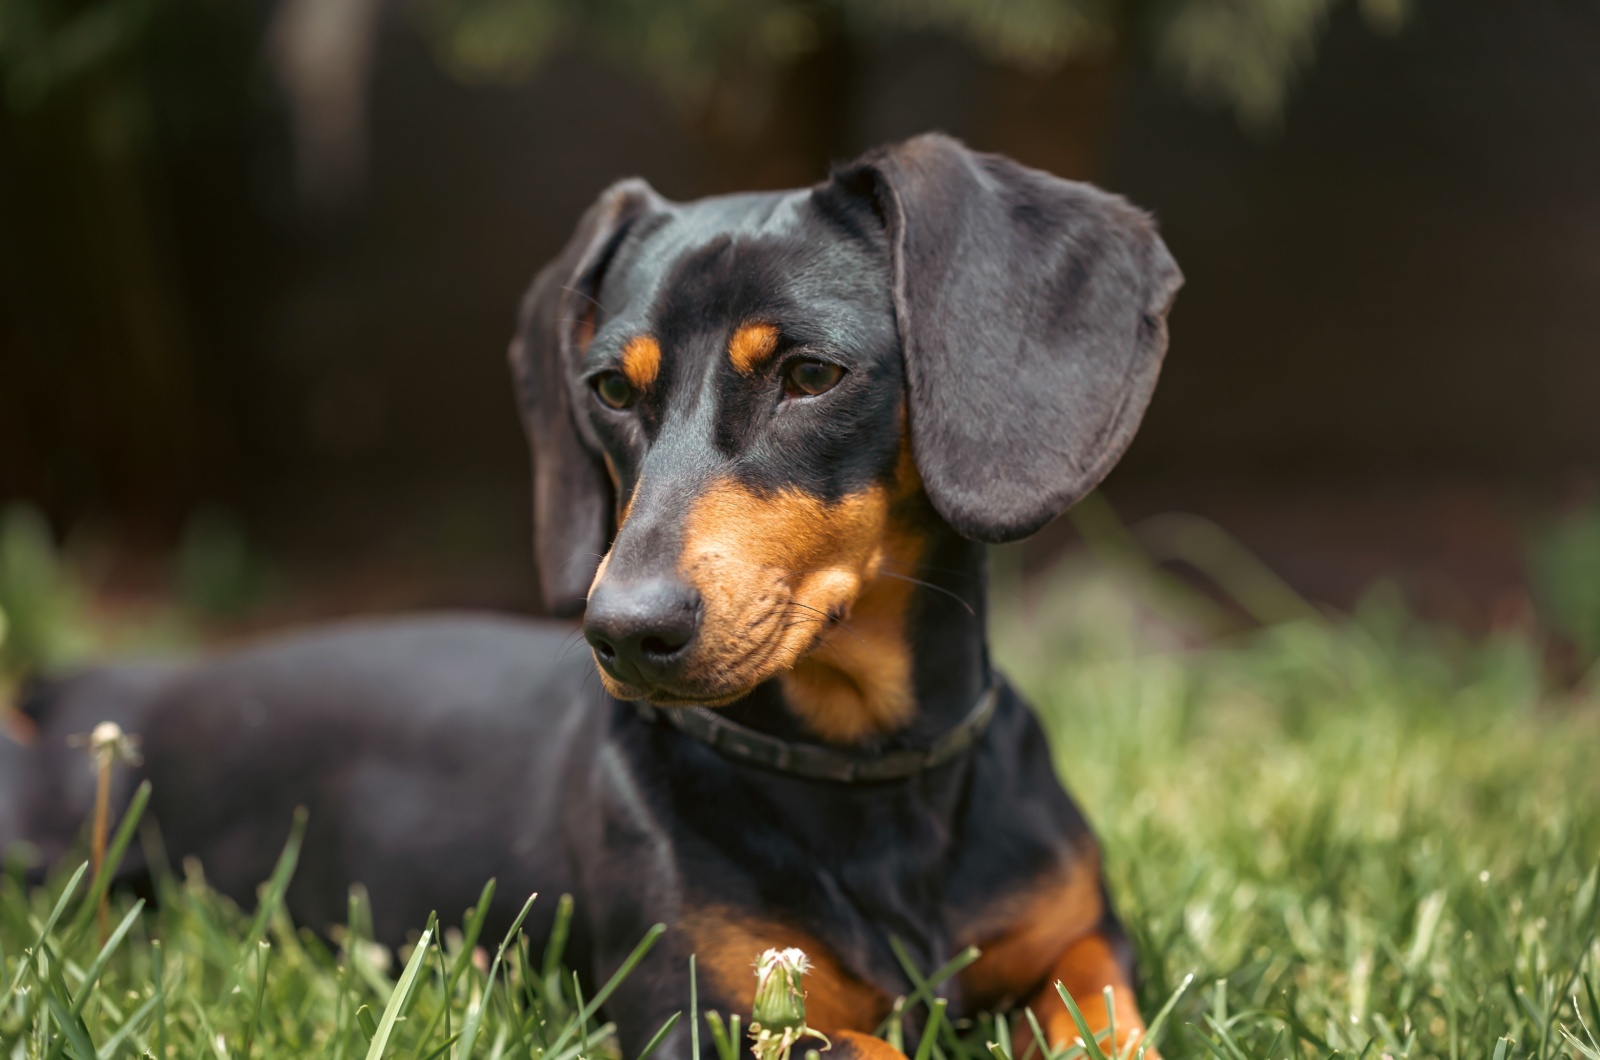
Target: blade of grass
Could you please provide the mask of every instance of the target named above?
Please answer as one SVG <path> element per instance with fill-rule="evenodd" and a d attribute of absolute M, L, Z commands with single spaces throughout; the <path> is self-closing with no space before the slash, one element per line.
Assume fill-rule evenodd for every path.
<path fill-rule="evenodd" d="M 266 991 L 268 965 L 271 957 L 271 945 L 263 939 L 257 942 L 258 955 L 257 962 L 258 981 L 256 995 L 249 1022 L 247 1026 L 242 1053 L 244 1060 L 249 1060 L 259 1025 Z"/>
<path fill-rule="evenodd" d="M 472 957 L 489 912 L 496 888 L 496 880 L 491 877 L 482 890 L 478 901 L 471 911 L 464 926 L 461 951 L 452 963 L 445 989 L 447 997 L 452 994 L 460 977 L 472 961 Z"/>
<path fill-rule="evenodd" d="M 72 1014 L 61 1000 L 54 992 L 46 993 L 45 1001 L 62 1032 L 65 1040 L 70 1046 L 79 1060 L 89 1060 L 96 1056 L 96 1052 L 80 1019 Z"/>
<path fill-rule="evenodd" d="M 422 1057 L 421 1060 L 437 1060 L 444 1055 L 459 1038 L 459 1033 L 449 1037 L 431 1052 Z"/>
<path fill-rule="evenodd" d="M 158 1056 L 165 1058 L 168 1054 L 166 1020 L 167 1016 L 165 982 L 165 950 L 160 940 L 153 940 L 151 944 L 151 962 L 152 978 L 157 1009 L 156 1016 L 157 1026 Z"/>
<path fill-rule="evenodd" d="M 95 987 L 115 951 L 124 939 L 144 908 L 144 899 L 139 899 L 107 940 L 85 973 L 77 998 L 72 1007 L 72 1012 L 76 1016 L 81 1014 Z"/>
<path fill-rule="evenodd" d="M 936 1039 L 943 1022 L 948 1001 L 940 997 L 934 1001 L 931 1007 L 929 1016 L 914 1060 L 931 1060 Z"/>
<path fill-rule="evenodd" d="M 202 1006 L 196 1001 L 191 998 L 189 1007 L 193 1012 L 201 1027 L 200 1045 L 211 1050 L 219 1060 L 230 1060 Z"/>
<path fill-rule="evenodd" d="M 735 1045 L 730 1041 L 727 1028 L 719 1012 L 712 1010 L 708 1010 L 705 1015 L 706 1020 L 711 1032 L 714 1045 L 720 1060 L 736 1060 Z"/>
<path fill-rule="evenodd" d="M 432 936 L 426 929 L 419 940 L 382 1014 L 367 1054 L 367 1060 L 381 1060 L 396 1022 L 425 961 Z"/>
<path fill-rule="evenodd" d="M 99 905 L 118 869 L 149 801 L 151 790 L 150 782 L 146 780 L 139 785 L 125 811 L 103 861 L 94 876 L 84 901 L 69 927 L 63 952 L 73 952 L 83 932 L 94 918 Z"/>
<path fill-rule="evenodd" d="M 550 936 L 543 957 L 542 975 L 546 983 L 555 984 L 560 980 L 560 967 L 569 933 L 574 906 L 572 894 L 563 894 L 559 898 Z"/>
<path fill-rule="evenodd" d="M 883 1036 L 895 1050 L 904 1053 L 904 1014 L 907 998 L 898 996 L 892 1006 L 886 1029 Z"/>
<path fill-rule="evenodd" d="M 982 953 L 976 946 L 969 946 L 935 971 L 931 977 L 924 978 L 899 937 L 890 935 L 890 948 L 914 987 L 907 1003 L 920 1002 L 931 1006 L 935 999 L 934 990 L 946 980 L 977 960 Z"/>
<path fill-rule="evenodd" d="M 1123 1060 L 1117 1048 L 1117 1040 L 1115 1018 L 1114 991 L 1108 983 L 1102 990 L 1102 1003 L 1106 1013 L 1107 1022 L 1106 1037 L 1111 1054 L 1119 1060 Z"/>
<path fill-rule="evenodd" d="M 1158 1040 L 1158 1036 L 1164 1031 L 1166 1023 L 1180 999 L 1195 978 L 1194 973 L 1188 973 L 1178 987 L 1167 999 L 1150 1023 L 1141 1039 L 1136 1057 L 1142 1060 L 1148 1050 L 1154 1047 Z"/>
<path fill-rule="evenodd" d="M 603 1004 L 650 950 L 666 929 L 666 925 L 658 923 L 652 927 L 601 989 L 584 1006 L 576 1020 L 569 1024 L 552 1046 L 551 1052 L 559 1053 L 576 1028 L 581 1027 L 590 1016 Z M 693 978 L 691 978 L 691 989 L 693 989 Z"/>
<path fill-rule="evenodd" d="M 1031 1006 L 1024 1008 L 1024 1013 L 1033 1035 L 1034 1043 L 1040 1051 L 1045 1060 L 1057 1060 L 1057 1051 L 1044 1032 Z"/>
<path fill-rule="evenodd" d="M 634 1060 L 645 1060 L 658 1046 L 679 1022 L 682 1015 L 681 1011 L 672 1014 L 653 1035 Z"/>
<path fill-rule="evenodd" d="M 1056 990 L 1066 1005 L 1070 1015 L 1079 1031 L 1085 1055 L 1091 1060 L 1107 1060 L 1075 1001 L 1059 980 L 1054 984 Z"/>
<path fill-rule="evenodd" d="M 82 1060 L 94 1057 L 94 1050 L 81 1016 L 72 1012 L 73 1002 L 62 972 L 64 964 L 47 942 L 40 944 L 47 971 L 43 981 L 43 1000 L 62 1029 L 63 1035 L 46 1055 L 46 1060 L 54 1060 L 70 1045 Z"/>
<path fill-rule="evenodd" d="M 115 1032 L 103 1042 L 96 1054 L 96 1060 L 112 1060 L 124 1042 L 146 1018 L 150 1017 L 162 1004 L 163 998 L 158 994 L 149 999 L 129 1016 Z"/>
<path fill-rule="evenodd" d="M 25 973 L 32 969 L 41 952 L 42 948 L 53 932 L 73 894 L 88 869 L 88 862 L 84 861 L 74 873 L 62 891 L 46 920 L 39 930 L 31 950 L 34 960 L 24 960 L 9 985 L 5 996 L 0 999 L 0 1011 L 7 1009 L 16 990 L 20 987 Z"/>
<path fill-rule="evenodd" d="M 295 810 L 289 835 L 264 889 L 255 913 L 251 920 L 241 947 L 242 956 L 246 958 L 264 936 L 268 923 L 281 907 L 288 887 L 296 868 L 308 820 L 308 811 L 302 806 Z"/>
<path fill-rule="evenodd" d="M 471 1057 L 479 1032 L 484 1012 L 490 1002 L 493 988 L 498 976 L 498 971 L 507 949 L 511 946 L 537 897 L 537 893 L 530 895 L 499 946 L 488 973 L 484 987 L 477 1004 L 470 1007 L 461 1033 L 461 1048 L 457 1055 L 462 1060 Z"/>

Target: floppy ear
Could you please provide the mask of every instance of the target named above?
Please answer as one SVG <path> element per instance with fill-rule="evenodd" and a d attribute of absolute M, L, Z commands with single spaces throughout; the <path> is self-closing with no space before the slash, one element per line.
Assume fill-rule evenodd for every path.
<path fill-rule="evenodd" d="M 580 614 L 600 559 L 612 535 L 615 503 L 613 489 L 596 442 L 573 412 L 578 395 L 574 370 L 598 324 L 598 296 L 605 269 L 633 220 L 662 201 L 645 182 L 635 179 L 614 184 L 587 210 L 561 254 L 537 274 L 521 303 L 517 330 L 508 351 L 524 426 L 533 453 L 535 557 L 546 609 L 554 615 Z"/>
<path fill-rule="evenodd" d="M 988 154 L 980 154 L 943 135 L 925 135 L 869 155 L 834 177 L 835 185 L 858 186 L 868 173 L 889 238 L 893 294 L 906 368 L 912 454 L 932 504 L 962 536 L 995 543 L 1025 537 L 1074 504 L 1106 475 L 1131 441 L 1153 389 L 1167 342 L 1165 317 L 1183 277 L 1148 217 L 1118 197 Z"/>

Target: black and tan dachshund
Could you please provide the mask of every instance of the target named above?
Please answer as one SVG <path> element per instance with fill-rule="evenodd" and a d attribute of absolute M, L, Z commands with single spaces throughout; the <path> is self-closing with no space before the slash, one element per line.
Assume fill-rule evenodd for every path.
<path fill-rule="evenodd" d="M 244 901 L 267 875 L 301 804 L 311 820 L 288 904 L 299 922 L 320 928 L 341 920 L 352 881 L 367 885 L 379 936 L 398 940 L 435 910 L 458 913 L 496 876 L 502 926 L 529 892 L 577 897 L 569 957 L 589 984 L 609 976 L 654 922 L 670 931 L 608 1005 L 628 1054 L 688 1001 L 687 956 L 697 954 L 704 1008 L 747 1008 L 755 955 L 768 946 L 799 946 L 810 955 L 809 1018 L 846 1056 L 893 1050 L 868 1036 L 909 985 L 889 941 L 898 937 L 925 970 L 972 943 L 983 953 L 951 986 L 952 1015 L 1032 1005 L 1056 1044 L 1078 1036 L 1052 984 L 1061 980 L 1102 1029 L 1109 986 L 1121 1043 L 1140 1037 L 1130 945 L 1110 906 L 1092 833 L 1057 779 L 1039 721 L 990 666 L 985 637 L 985 545 L 1030 535 L 1097 485 L 1130 442 L 1155 384 L 1180 273 L 1147 217 L 1121 199 L 931 135 L 870 153 L 811 188 L 671 203 L 637 179 L 607 189 L 526 295 L 510 356 L 533 453 L 538 570 L 550 610 L 583 616 L 584 654 L 565 625 L 498 618 L 442 617 L 363 623 L 273 641 L 196 664 L 100 667 L 41 685 L 25 708 L 38 725 L 31 747 L 0 747 L 0 823 L 58 857 L 79 833 L 93 782 L 83 758 L 64 739 L 109 718 L 140 735 L 155 817 L 172 857 L 198 856 L 215 886 Z M 529 930 L 539 946 L 557 903 L 539 901 Z M 662 1055 L 685 1058 L 691 1038 L 681 1023 Z"/>

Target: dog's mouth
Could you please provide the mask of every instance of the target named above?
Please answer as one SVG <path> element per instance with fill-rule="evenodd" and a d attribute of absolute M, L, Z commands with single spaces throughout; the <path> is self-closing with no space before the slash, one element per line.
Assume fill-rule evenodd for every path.
<path fill-rule="evenodd" d="M 743 698 L 767 679 L 745 683 L 726 689 L 708 689 L 689 687 L 676 687 L 658 684 L 635 684 L 618 680 L 601 668 L 599 671 L 602 683 L 609 694 L 618 699 L 628 701 L 644 700 L 652 705 L 664 708 L 680 708 L 697 707 L 718 708 L 727 706 Z"/>
<path fill-rule="evenodd" d="M 683 671 L 674 677 L 652 681 L 627 680 L 612 672 L 597 656 L 596 667 L 604 689 L 615 698 L 628 701 L 643 700 L 661 708 L 725 707 L 743 698 L 767 681 L 788 671 L 822 644 L 839 620 L 842 607 L 825 611 L 826 621 L 799 623 L 783 620 L 790 611 L 781 609 L 749 623 L 746 628 L 757 628 L 770 623 L 771 633 L 753 645 L 731 644 L 702 646 Z"/>

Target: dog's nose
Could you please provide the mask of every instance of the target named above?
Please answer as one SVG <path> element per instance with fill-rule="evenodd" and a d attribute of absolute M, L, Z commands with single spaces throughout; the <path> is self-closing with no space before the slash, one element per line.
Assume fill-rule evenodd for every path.
<path fill-rule="evenodd" d="M 702 598 L 693 588 L 675 580 L 655 579 L 649 581 L 618 584 L 605 579 L 590 593 L 585 614 L 584 633 L 602 666 L 618 679 L 631 683 L 648 683 L 666 676 L 685 658 L 699 626 Z"/>

